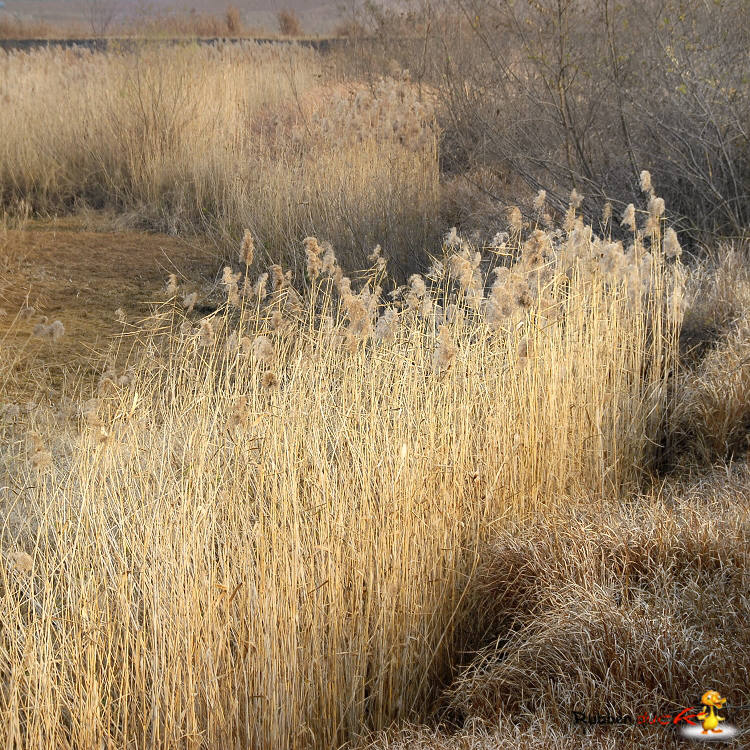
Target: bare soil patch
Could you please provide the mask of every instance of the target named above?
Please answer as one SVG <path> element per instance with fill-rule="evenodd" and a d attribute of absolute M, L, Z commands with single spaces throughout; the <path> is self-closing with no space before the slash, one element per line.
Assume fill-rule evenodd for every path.
<path fill-rule="evenodd" d="M 12 393 L 28 395 L 40 389 L 55 392 L 75 373 L 84 377 L 84 383 L 101 369 L 102 357 L 115 336 L 124 330 L 115 313 L 121 308 L 129 321 L 136 322 L 147 314 L 147 309 L 171 272 L 182 278 L 195 278 L 210 265 L 217 264 L 208 248 L 170 236 L 138 232 L 93 232 L 72 220 L 33 224 L 22 230 L 9 230 L 0 236 L 0 306 L 6 313 L 0 316 L 0 347 L 2 355 L 16 359 L 12 377 Z M 65 335 L 56 343 L 33 337 L 34 326 L 44 317 L 64 323 Z M 34 313 L 19 323 L 15 316 L 25 307 L 33 307 Z"/>

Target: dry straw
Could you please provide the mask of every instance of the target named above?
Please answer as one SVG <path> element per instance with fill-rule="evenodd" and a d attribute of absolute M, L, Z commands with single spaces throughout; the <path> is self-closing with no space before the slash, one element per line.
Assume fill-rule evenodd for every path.
<path fill-rule="evenodd" d="M 25 589 L 8 580 L 0 589 L 0 661 L 5 675 L 0 730 L 9 747 L 208 747 L 331 748 L 406 716 L 422 715 L 461 647 L 461 615 L 481 548 L 509 518 L 521 522 L 580 497 L 601 506 L 638 488 L 668 407 L 678 328 L 670 301 L 680 261 L 667 260 L 656 235 L 625 248 L 578 223 L 569 231 L 508 238 L 507 250 L 514 260 L 507 268 L 453 232 L 429 279 L 417 274 L 389 300 L 368 268 L 363 276 L 345 276 L 332 250 L 310 239 L 304 259 L 321 259 L 314 285 L 294 298 L 285 267 L 270 268 L 274 294 L 228 304 L 196 327 L 185 320 L 196 299 L 163 303 L 153 324 L 139 328 L 127 383 L 110 367 L 99 400 L 86 404 L 78 435 L 44 434 L 13 470 L 35 529 L 27 552 L 35 561 Z"/>
<path fill-rule="evenodd" d="M 312 49 L 293 45 L 276 46 L 247 43 L 231 45 L 149 45 L 129 51 L 92 52 L 52 49 L 0 55 L 0 193 L 8 206 L 22 198 L 37 211 L 64 212 L 73 203 L 100 206 L 104 202 L 126 213 L 136 224 L 170 232 L 210 230 L 236 258 L 236 240 L 252 217 L 252 232 L 246 232 L 239 251 L 245 272 L 261 248 L 290 266 L 298 239 L 315 232 L 332 240 L 350 267 L 364 267 L 368 249 L 380 242 L 389 248 L 393 268 L 403 272 L 414 263 L 413 250 L 431 242 L 439 205 L 439 174 L 433 113 L 414 84 L 390 78 L 347 92 L 327 76 L 325 60 Z"/>

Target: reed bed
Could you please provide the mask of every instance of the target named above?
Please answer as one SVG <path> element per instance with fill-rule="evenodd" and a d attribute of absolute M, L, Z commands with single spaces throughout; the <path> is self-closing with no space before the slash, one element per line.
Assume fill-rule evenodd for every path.
<path fill-rule="evenodd" d="M 333 81 L 320 55 L 308 48 L 240 43 L 213 47 L 148 45 L 128 51 L 100 53 L 78 50 L 41 50 L 0 54 L 0 205 L 13 209 L 21 199 L 36 214 L 68 212 L 87 207 L 110 210 L 128 225 L 176 233 L 207 232 L 221 244 L 249 226 L 265 259 L 291 264 L 295 258 L 286 251 L 306 235 L 315 233 L 334 243 L 351 268 L 360 267 L 377 241 L 388 251 L 395 270 L 411 267 L 435 238 L 439 174 L 433 113 L 408 80 L 386 80 L 369 89 Z"/>
<path fill-rule="evenodd" d="M 260 275 L 253 234 L 246 232 L 237 261 L 223 270 L 225 301 L 215 313 L 198 316 L 195 297 L 170 277 L 164 297 L 144 324 L 124 327 L 128 366 L 108 365 L 95 391 L 52 411 L 5 404 L 2 425 L 5 448 L 3 565 L 0 569 L 0 734 L 8 746 L 332 748 L 403 718 L 423 718 L 461 647 L 467 588 L 476 575 L 480 549 L 508 522 L 525 524 L 554 508 L 582 502 L 603 505 L 639 488 L 653 452 L 653 437 L 670 413 L 669 377 L 676 361 L 683 275 L 676 246 L 663 242 L 659 207 L 654 205 L 628 247 L 595 235 L 577 216 L 575 195 L 563 230 L 524 226 L 517 214 L 489 248 L 476 248 L 451 231 L 428 272 L 395 287 L 379 247 L 362 273 L 348 276 L 332 247 L 310 236 L 298 251 L 297 276 L 276 264 Z"/>

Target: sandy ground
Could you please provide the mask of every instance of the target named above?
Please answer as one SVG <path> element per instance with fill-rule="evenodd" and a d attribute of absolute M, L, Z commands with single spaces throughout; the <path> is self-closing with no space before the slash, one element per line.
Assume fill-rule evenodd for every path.
<path fill-rule="evenodd" d="M 169 274 L 176 273 L 182 282 L 197 289 L 199 280 L 215 273 L 220 261 L 210 250 L 174 237 L 147 233 L 90 231 L 74 220 L 31 224 L 22 230 L 0 230 L 0 356 L 15 362 L 5 391 L 19 399 L 46 392 L 52 397 L 68 390 L 74 381 L 86 382 L 102 370 L 103 356 L 111 347 L 113 338 L 124 330 L 114 312 L 120 307 L 132 323 L 148 314 L 148 303 L 157 300 Z M 57 342 L 45 341 L 31 335 L 35 326 L 44 316 L 50 321 L 61 320 L 66 334 Z M 26 305 L 34 308 L 34 314 L 22 321 L 17 314 Z"/>

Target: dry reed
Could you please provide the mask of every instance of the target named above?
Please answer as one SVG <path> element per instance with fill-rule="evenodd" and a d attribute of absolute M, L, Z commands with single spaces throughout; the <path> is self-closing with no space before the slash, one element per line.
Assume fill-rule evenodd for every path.
<path fill-rule="evenodd" d="M 93 53 L 80 50 L 42 50 L 0 54 L 0 205 L 10 207 L 23 198 L 36 213 L 70 211 L 82 206 L 114 210 L 130 224 L 170 232 L 207 231 L 226 244 L 246 226 L 251 230 L 260 254 L 291 264 L 298 259 L 285 252 L 304 236 L 316 234 L 332 242 L 351 267 L 361 267 L 373 245 L 381 241 L 397 271 L 411 267 L 431 240 L 438 201 L 438 164 L 432 115 L 408 81 L 384 81 L 371 91 L 352 85 L 350 91 L 326 78 L 322 58 L 311 49 L 240 43 L 213 47 L 148 45 L 130 52 Z"/>
<path fill-rule="evenodd" d="M 3 547 L 27 554 L 0 569 L 0 733 L 8 745 L 66 748 L 103 746 L 330 748 L 403 717 L 422 715 L 451 666 L 467 596 L 483 546 L 510 518 L 520 523 L 584 496 L 601 505 L 639 487 L 655 424 L 663 421 L 679 320 L 669 294 L 680 266 L 666 263 L 657 238 L 649 249 L 636 240 L 630 250 L 597 237 L 577 220 L 571 233 L 516 234 L 505 250 L 516 259 L 512 266 L 492 274 L 487 257 L 452 233 L 428 280 L 416 275 L 386 301 L 378 252 L 361 282 L 346 277 L 332 250 L 307 241 L 308 258 L 326 258 L 302 298 L 281 267 L 272 269 L 273 291 L 263 299 L 251 294 L 198 321 L 173 292 L 142 328 L 127 378 L 108 367 L 94 402 L 87 401 L 66 435 L 35 415 L 2 423 L 9 450 L 8 508 Z M 237 294 L 238 278 L 228 270 L 229 292 Z"/>

